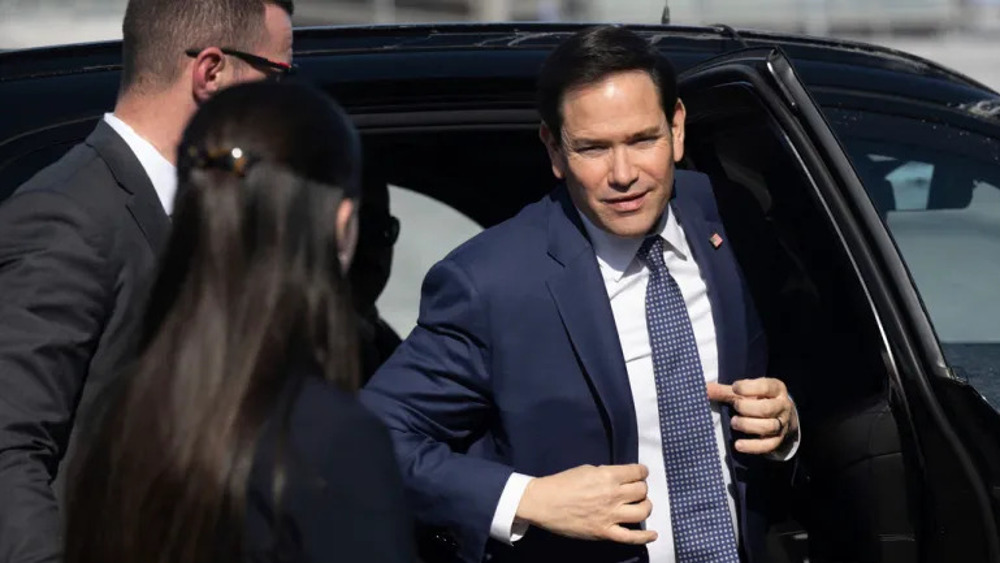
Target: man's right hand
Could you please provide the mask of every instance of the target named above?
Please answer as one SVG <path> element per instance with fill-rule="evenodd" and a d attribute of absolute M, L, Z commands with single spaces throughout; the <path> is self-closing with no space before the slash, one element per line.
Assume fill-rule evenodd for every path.
<path fill-rule="evenodd" d="M 638 523 L 648 519 L 653 505 L 647 497 L 647 484 L 648 469 L 641 464 L 632 465 L 600 466 L 583 465 L 551 476 L 532 479 L 527 486 L 517 509 L 516 520 L 545 529 L 557 534 L 578 539 L 615 541 L 621 543 L 642 545 L 653 541 L 658 537 L 655 531 L 628 529 L 621 524 Z"/>

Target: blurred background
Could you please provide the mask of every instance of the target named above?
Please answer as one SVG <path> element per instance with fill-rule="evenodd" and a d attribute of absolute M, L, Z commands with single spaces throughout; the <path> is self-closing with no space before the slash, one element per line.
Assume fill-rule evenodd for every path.
<path fill-rule="evenodd" d="M 723 23 L 739 28 L 753 28 L 861 40 L 901 49 L 939 62 L 971 76 L 996 89 L 1000 89 L 1000 0 L 667 0 L 553 0 L 296 0 L 296 25 L 312 25 L 412 22 L 527 21 L 660 23 L 666 9 L 672 24 L 684 25 Z M 14 49 L 53 44 L 120 38 L 120 23 L 126 0 L 0 0 L 0 49 Z"/>

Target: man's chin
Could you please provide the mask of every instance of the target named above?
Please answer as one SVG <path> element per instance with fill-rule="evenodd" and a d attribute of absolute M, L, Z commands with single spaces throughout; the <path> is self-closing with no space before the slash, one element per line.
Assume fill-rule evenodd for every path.
<path fill-rule="evenodd" d="M 655 220 L 650 220 L 644 217 L 632 217 L 627 220 L 621 220 L 624 218 L 616 218 L 617 220 L 606 221 L 604 225 L 604 230 L 615 236 L 622 238 L 629 238 L 636 239 L 643 238 L 649 234 L 656 222 Z"/>

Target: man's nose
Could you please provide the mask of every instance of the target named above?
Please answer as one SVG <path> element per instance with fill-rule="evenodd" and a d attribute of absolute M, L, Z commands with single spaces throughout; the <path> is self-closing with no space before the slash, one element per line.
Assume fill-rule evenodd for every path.
<path fill-rule="evenodd" d="M 633 165 L 631 156 L 628 147 L 619 146 L 614 148 L 612 155 L 612 160 L 610 179 L 613 186 L 622 189 L 626 189 L 638 180 L 638 169 Z"/>

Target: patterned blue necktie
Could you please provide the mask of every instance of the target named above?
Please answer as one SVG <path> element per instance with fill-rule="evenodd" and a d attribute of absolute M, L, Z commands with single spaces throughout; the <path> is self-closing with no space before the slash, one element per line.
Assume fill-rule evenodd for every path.
<path fill-rule="evenodd" d="M 659 235 L 645 239 L 638 255 L 650 271 L 645 303 L 648 332 L 652 351 L 663 450 L 677 563 L 738 563 L 737 543 L 734 535 L 702 367 L 689 315 L 679 287 L 668 271 L 664 259 L 664 241 Z"/>

